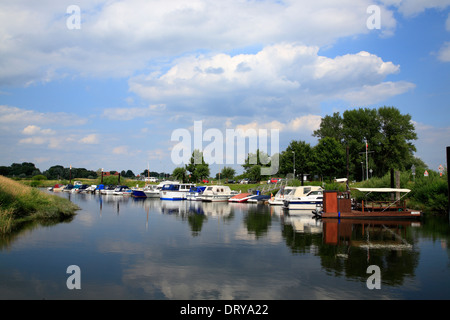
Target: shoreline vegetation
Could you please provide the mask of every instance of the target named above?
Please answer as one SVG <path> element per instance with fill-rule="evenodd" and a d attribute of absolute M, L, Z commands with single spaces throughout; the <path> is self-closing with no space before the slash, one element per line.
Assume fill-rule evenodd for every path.
<path fill-rule="evenodd" d="M 448 214 L 448 190 L 447 173 L 442 176 L 432 170 L 428 170 L 430 176 L 426 177 L 420 175 L 413 177 L 411 171 L 401 171 L 399 184 L 400 188 L 406 188 L 412 190 L 406 197 L 409 208 L 420 210 L 426 213 L 435 214 Z M 349 187 L 381 188 L 390 186 L 391 182 L 389 173 L 382 177 L 373 177 L 364 181 L 350 183 Z M 118 177 L 104 177 L 103 184 L 122 185 L 126 185 L 129 187 L 143 187 L 147 182 L 125 178 L 121 178 L 119 184 Z M 30 179 L 26 180 L 20 180 L 20 183 L 30 186 L 43 188 L 53 186 L 56 184 L 68 184 L 70 180 L 37 180 Z M 305 181 L 304 185 L 314 185 L 321 186 L 326 190 L 334 190 L 345 191 L 346 187 L 345 183 L 339 183 L 331 181 Z M 246 192 L 250 189 L 256 189 L 266 182 L 251 184 L 227 184 L 226 179 L 222 179 L 219 183 L 227 185 L 234 191 Z M 100 177 L 96 179 L 72 179 L 72 183 L 76 180 L 89 185 L 97 185 L 101 182 Z M 288 185 L 301 186 L 301 180 L 292 180 Z M 356 191 L 352 191 L 352 196 L 359 199 L 362 195 Z M 212 179 L 212 184 L 218 184 L 220 180 Z M 266 194 L 275 194 L 278 190 L 272 190 Z M 381 200 L 389 200 L 387 199 L 378 199 Z"/>
<path fill-rule="evenodd" d="M 26 224 L 36 222 L 44 224 L 56 223 L 66 221 L 72 218 L 80 208 L 69 200 L 59 197 L 55 195 L 47 194 L 36 188 L 28 186 L 20 182 L 1 176 L 0 177 L 0 235 L 5 234 L 9 234 Z"/>

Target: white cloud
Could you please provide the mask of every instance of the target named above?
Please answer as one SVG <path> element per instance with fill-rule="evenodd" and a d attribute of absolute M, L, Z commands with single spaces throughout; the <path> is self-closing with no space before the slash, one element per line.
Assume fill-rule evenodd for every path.
<path fill-rule="evenodd" d="M 438 53 L 438 59 L 443 62 L 450 62 L 450 42 L 445 42 Z"/>
<path fill-rule="evenodd" d="M 290 43 L 267 46 L 255 54 L 241 54 L 233 56 L 225 54 L 188 56 L 180 58 L 165 73 L 152 73 L 146 76 L 138 76 L 129 80 L 130 90 L 147 100 L 167 105 L 166 111 L 178 113 L 189 113 L 194 106 L 198 114 L 211 116 L 219 114 L 225 118 L 239 114 L 243 117 L 270 115 L 279 117 L 305 114 L 319 107 L 320 103 L 326 100 L 337 99 L 364 104 L 370 104 L 406 92 L 415 86 L 410 82 L 383 82 L 386 77 L 399 72 L 400 66 L 390 62 L 386 62 L 376 55 L 364 52 L 329 58 L 318 54 L 319 48 Z M 211 72 L 207 70 L 220 70 L 220 72 Z"/>
<path fill-rule="evenodd" d="M 51 129 L 42 129 L 39 127 L 34 125 L 30 125 L 26 127 L 25 127 L 23 131 L 23 134 L 28 135 L 51 135 L 55 134 L 55 131 Z"/>
<path fill-rule="evenodd" d="M 64 126 L 77 126 L 82 125 L 87 123 L 87 119 L 81 118 L 75 114 L 71 114 L 63 112 L 59 112 L 53 113 L 52 112 L 44 113 L 32 110 L 24 109 L 6 105 L 0 105 L 0 121 L 1 127 L 22 126 L 26 126 L 30 123 L 43 125 L 54 124 Z"/>
<path fill-rule="evenodd" d="M 85 144 L 98 144 L 99 142 L 99 138 L 97 134 L 90 134 L 80 139 L 80 143 Z"/>
<path fill-rule="evenodd" d="M 127 146 L 120 146 L 113 148 L 112 153 L 118 155 L 127 155 L 129 153 L 128 148 Z"/>
<path fill-rule="evenodd" d="M 147 107 L 140 107 L 118 108 L 107 108 L 103 110 L 103 117 L 104 117 L 110 120 L 116 120 L 125 121 L 132 120 L 136 118 L 142 118 L 147 117 L 158 114 L 160 112 L 165 110 L 166 106 L 165 104 L 155 104 Z"/>
<path fill-rule="evenodd" d="M 450 4 L 450 0 L 381 0 L 382 3 L 387 6 L 394 6 L 398 8 L 399 12 L 408 17 L 416 15 L 428 9 L 436 8 L 441 10 L 447 8 Z"/>
<path fill-rule="evenodd" d="M 110 76 L 128 76 L 141 69 L 147 67 L 149 62 L 158 59 L 177 56 L 200 49 L 215 52 L 260 45 L 266 43 L 291 42 L 295 41 L 317 46 L 330 45 L 340 38 L 368 33 L 366 8 L 374 2 L 370 0 L 340 2 L 295 0 L 282 1 L 246 1 L 236 0 L 222 1 L 200 0 L 189 1 L 179 0 L 166 1 L 162 0 L 150 1 L 143 0 L 87 1 L 81 0 L 76 2 L 81 10 L 81 30 L 70 30 L 65 26 L 68 18 L 65 5 L 56 5 L 51 1 L 40 1 L 38 5 L 28 2 L 1 2 L 0 7 L 0 51 L 3 63 L 0 74 L 0 84 L 28 84 L 38 81 L 50 81 L 55 78 L 64 76 L 71 71 L 81 75 Z M 395 27 L 395 19 L 388 9 L 383 8 L 383 33 Z M 217 72 L 221 69 L 204 69 L 205 72 Z"/>

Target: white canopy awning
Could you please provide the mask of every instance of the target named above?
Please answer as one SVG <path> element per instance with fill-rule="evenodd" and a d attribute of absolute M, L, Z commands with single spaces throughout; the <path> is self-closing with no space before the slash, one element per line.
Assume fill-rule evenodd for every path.
<path fill-rule="evenodd" d="M 408 193 L 412 190 L 408 189 L 392 188 L 352 188 L 350 189 L 355 190 L 363 192 L 383 192 L 387 193 L 394 192 Z"/>

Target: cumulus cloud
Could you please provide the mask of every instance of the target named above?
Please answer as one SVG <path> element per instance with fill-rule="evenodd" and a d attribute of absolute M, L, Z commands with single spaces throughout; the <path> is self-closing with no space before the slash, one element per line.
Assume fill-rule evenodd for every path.
<path fill-rule="evenodd" d="M 441 48 L 438 53 L 438 59 L 443 62 L 450 62 L 450 42 L 445 42 L 443 46 Z"/>
<path fill-rule="evenodd" d="M 176 60 L 166 72 L 137 76 L 129 80 L 130 90 L 147 100 L 165 104 L 168 111 L 187 112 L 195 105 L 198 114 L 232 116 L 239 114 L 246 116 L 265 114 L 280 115 L 305 114 L 318 107 L 323 100 L 337 99 L 364 104 L 370 104 L 406 92 L 415 86 L 410 82 L 383 82 L 386 77 L 399 72 L 400 66 L 390 62 L 386 62 L 376 55 L 365 52 L 344 55 L 333 58 L 318 55 L 319 48 L 291 43 L 285 43 L 265 47 L 255 54 L 240 54 L 232 56 L 227 54 L 205 55 L 194 55 Z M 220 70 L 220 72 L 205 72 L 208 70 Z"/>
<path fill-rule="evenodd" d="M 0 32 L 2 63 L 0 77 L 0 84 L 30 84 L 37 81 L 50 81 L 71 71 L 83 75 L 124 77 L 148 66 L 149 61 L 176 56 L 201 49 L 215 52 L 260 45 L 262 43 L 290 42 L 295 41 L 318 46 L 328 45 L 340 38 L 371 32 L 366 28 L 367 7 L 372 4 L 371 0 L 339 2 L 307 1 L 254 1 L 250 2 L 237 0 L 222 1 L 200 0 L 189 1 L 179 0 L 166 1 L 162 0 L 151 1 L 141 0 L 89 1 L 81 0 L 76 2 L 81 10 L 81 29 L 69 30 L 65 21 L 70 18 L 66 12 L 67 7 L 55 4 L 51 1 L 41 1 L 37 4 L 26 2 L 0 2 Z M 383 8 L 383 32 L 395 28 L 395 20 L 390 10 Z M 206 74 L 222 73 L 220 68 L 203 69 Z M 245 65 L 241 65 L 238 70 L 246 71 Z"/>

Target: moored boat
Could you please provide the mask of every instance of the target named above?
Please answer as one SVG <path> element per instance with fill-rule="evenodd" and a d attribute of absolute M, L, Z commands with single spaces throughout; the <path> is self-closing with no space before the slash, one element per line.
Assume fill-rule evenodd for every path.
<path fill-rule="evenodd" d="M 239 193 L 233 196 L 229 199 L 228 198 L 228 202 L 236 202 L 240 203 L 245 202 L 254 194 L 251 193 Z"/>
<path fill-rule="evenodd" d="M 288 186 L 284 186 L 280 188 L 280 189 L 273 197 L 272 195 L 268 201 L 269 205 L 283 205 L 285 200 L 287 200 L 293 196 L 296 189 L 296 187 Z"/>
<path fill-rule="evenodd" d="M 313 190 L 304 196 L 300 197 L 290 198 L 284 201 L 283 209 L 292 210 L 302 210 L 311 209 L 311 210 L 315 209 L 319 206 L 322 206 L 323 200 L 323 190 Z"/>
<path fill-rule="evenodd" d="M 206 186 L 192 186 L 189 191 L 186 195 L 186 200 L 197 201 L 197 200 L 201 200 L 201 196 L 206 188 Z"/>
<path fill-rule="evenodd" d="M 163 200 L 172 200 L 176 201 L 181 200 L 187 200 L 186 195 L 189 191 L 191 187 L 195 187 L 195 184 L 190 184 L 170 183 L 172 184 L 167 184 L 163 186 L 163 187 L 160 191 L 160 199 Z"/>
<path fill-rule="evenodd" d="M 366 192 L 365 200 L 357 202 L 351 200 L 350 192 L 324 191 L 323 210 L 317 214 L 324 219 L 330 218 L 347 219 L 418 219 L 422 216 L 422 212 L 418 210 L 414 210 L 407 208 L 406 201 L 401 199 L 411 190 L 396 188 L 352 188 L 361 192 Z M 404 195 L 393 201 L 372 201 L 367 199 L 367 196 L 372 193 L 392 193 L 399 194 L 403 193 Z"/>
<path fill-rule="evenodd" d="M 218 185 L 214 186 L 208 186 L 201 196 L 202 201 L 207 202 L 212 202 L 227 201 L 233 196 L 237 194 L 237 192 L 233 192 L 230 188 L 231 187 L 221 185 Z"/>

